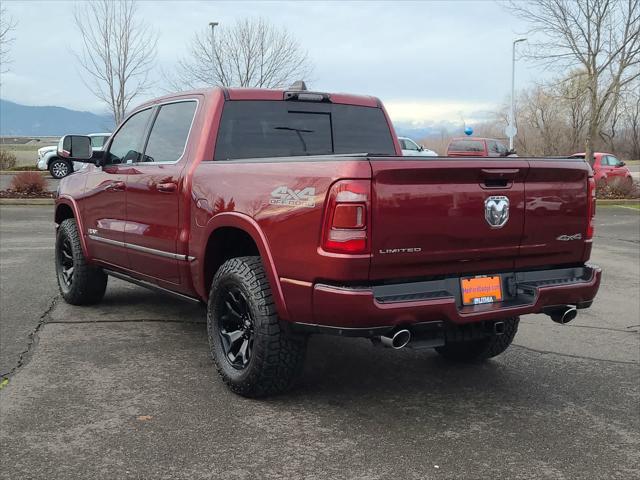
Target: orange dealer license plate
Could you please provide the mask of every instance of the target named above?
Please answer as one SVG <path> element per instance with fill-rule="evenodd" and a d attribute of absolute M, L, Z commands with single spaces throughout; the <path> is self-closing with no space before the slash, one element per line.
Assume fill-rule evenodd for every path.
<path fill-rule="evenodd" d="M 479 276 L 477 277 L 461 279 L 461 285 L 463 305 L 476 305 L 503 301 L 502 300 L 501 276 Z"/>

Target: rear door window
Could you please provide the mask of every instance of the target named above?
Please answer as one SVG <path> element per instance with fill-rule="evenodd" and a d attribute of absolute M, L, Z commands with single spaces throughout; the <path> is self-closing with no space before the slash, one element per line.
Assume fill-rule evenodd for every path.
<path fill-rule="evenodd" d="M 455 152 L 484 153 L 484 142 L 480 140 L 468 140 L 456 140 L 452 141 L 448 149 L 450 151 Z"/>
<path fill-rule="evenodd" d="M 183 155 L 189 133 L 196 109 L 197 101 L 185 101 L 162 105 L 154 121 L 145 151 L 144 162 L 167 163 L 172 163 L 178 161 Z"/>
<path fill-rule="evenodd" d="M 215 156 L 216 160 L 334 154 L 367 153 L 381 155 L 395 155 L 394 145 L 386 119 L 381 109 L 377 108 L 323 103 L 274 101 L 229 101 L 225 103 L 216 145 Z"/>

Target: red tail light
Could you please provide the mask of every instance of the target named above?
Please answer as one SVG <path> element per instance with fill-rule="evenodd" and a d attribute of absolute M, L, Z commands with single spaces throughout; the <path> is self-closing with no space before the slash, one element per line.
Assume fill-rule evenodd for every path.
<path fill-rule="evenodd" d="M 335 183 L 331 188 L 328 195 L 322 239 L 322 249 L 332 252 L 358 254 L 369 252 L 369 220 L 370 180 L 343 180 Z"/>
<path fill-rule="evenodd" d="M 594 225 L 594 220 L 596 209 L 596 185 L 594 177 L 588 177 L 588 192 L 587 199 L 588 203 L 587 212 L 588 221 L 586 235 L 586 239 L 588 240 L 593 238 L 595 228 Z"/>

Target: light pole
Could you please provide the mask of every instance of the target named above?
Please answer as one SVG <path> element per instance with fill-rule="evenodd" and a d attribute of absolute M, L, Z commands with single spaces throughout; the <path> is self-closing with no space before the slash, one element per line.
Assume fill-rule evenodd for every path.
<path fill-rule="evenodd" d="M 509 138 L 509 150 L 513 150 L 514 146 L 514 138 L 517 133 L 517 129 L 515 125 L 515 63 L 516 59 L 515 57 L 516 45 L 517 43 L 526 41 L 526 38 L 521 38 L 513 41 L 512 48 L 512 67 L 511 90 L 511 104 L 509 118 L 509 123 L 506 129 L 506 133 Z"/>
<path fill-rule="evenodd" d="M 216 82 L 215 65 L 215 51 L 214 34 L 214 30 L 215 28 L 218 24 L 218 22 L 210 22 L 209 25 L 211 28 L 211 50 L 212 72 L 212 80 L 213 80 L 212 84 L 215 86 Z"/>

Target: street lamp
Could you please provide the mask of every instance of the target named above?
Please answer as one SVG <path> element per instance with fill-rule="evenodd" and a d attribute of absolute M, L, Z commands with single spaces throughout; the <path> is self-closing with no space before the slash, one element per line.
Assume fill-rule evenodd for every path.
<path fill-rule="evenodd" d="M 215 28 L 218 24 L 218 22 L 210 22 L 209 25 L 211 28 L 211 50 L 212 72 L 212 77 L 213 81 L 212 84 L 214 85 L 216 84 L 215 63 L 215 51 L 214 34 L 214 30 Z"/>
<path fill-rule="evenodd" d="M 509 149 L 513 151 L 514 145 L 514 138 L 517 133 L 517 129 L 515 125 L 515 96 L 514 98 L 515 90 L 515 59 L 516 44 L 528 40 L 525 38 L 521 38 L 513 41 L 512 48 L 512 64 L 511 99 L 511 105 L 509 117 L 509 123 L 507 127 L 505 132 L 509 138 Z"/>

